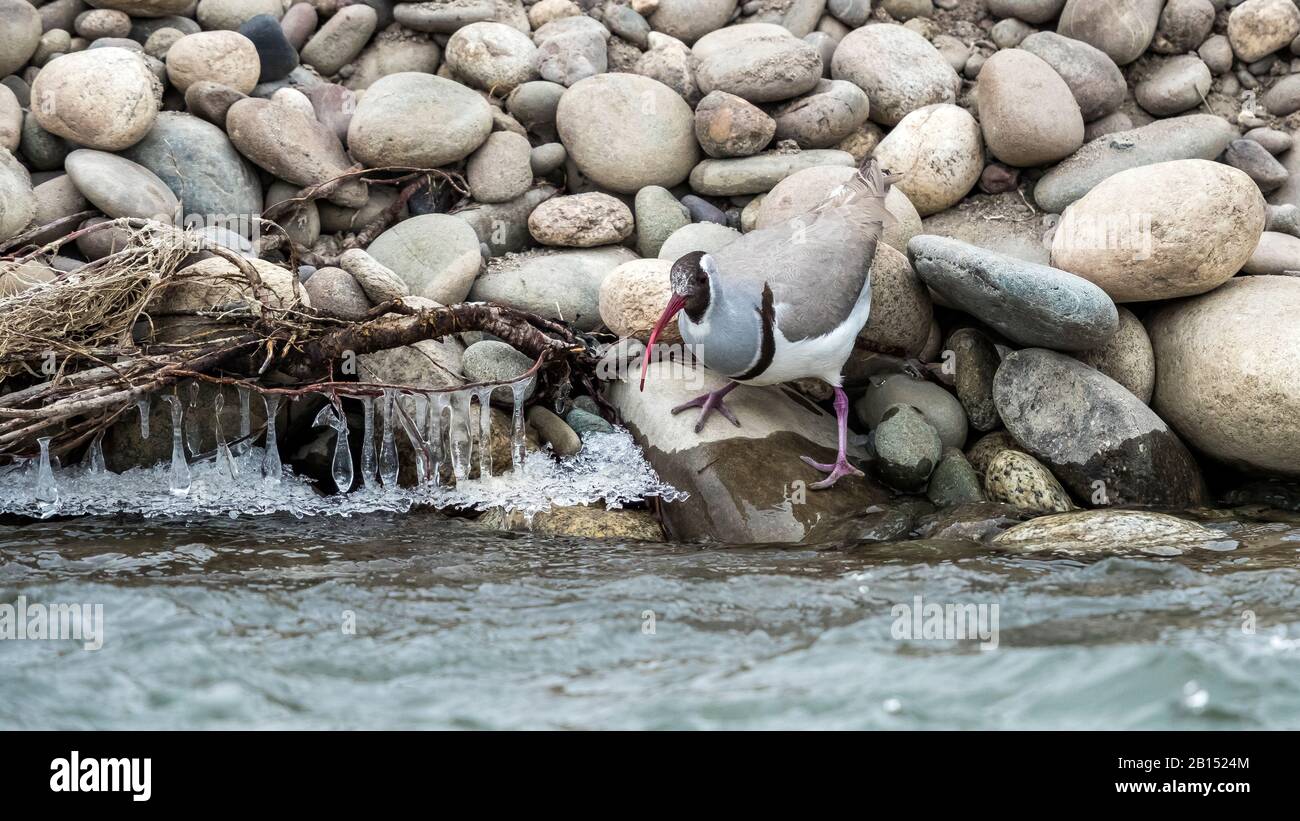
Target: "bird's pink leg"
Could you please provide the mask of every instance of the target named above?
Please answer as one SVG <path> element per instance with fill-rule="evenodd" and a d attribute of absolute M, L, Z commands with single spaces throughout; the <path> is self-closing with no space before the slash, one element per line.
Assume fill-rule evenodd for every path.
<path fill-rule="evenodd" d="M 740 427 L 740 423 L 735 415 L 725 404 L 724 397 L 739 384 L 735 382 L 730 382 L 725 387 L 700 396 L 671 409 L 671 413 L 675 415 L 690 408 L 699 407 L 702 411 L 694 429 L 696 433 L 701 432 L 711 412 L 715 410 L 737 427 Z"/>
<path fill-rule="evenodd" d="M 804 462 L 820 471 L 829 474 L 825 479 L 809 486 L 813 489 L 819 490 L 832 487 L 841 477 L 850 475 L 861 476 L 865 475 L 847 461 L 847 435 L 849 402 L 842 388 L 836 386 L 834 390 L 835 396 L 833 404 L 837 415 L 838 431 L 838 453 L 836 462 L 832 464 L 819 463 L 806 456 L 801 457 Z"/>

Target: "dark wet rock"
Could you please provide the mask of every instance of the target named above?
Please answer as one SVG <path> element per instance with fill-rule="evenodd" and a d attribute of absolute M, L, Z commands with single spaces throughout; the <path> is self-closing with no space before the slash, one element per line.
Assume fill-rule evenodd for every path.
<path fill-rule="evenodd" d="M 575 406 L 565 414 L 564 420 L 567 424 L 579 437 L 586 438 L 589 434 L 610 433 L 614 431 L 613 425 L 600 416 L 596 414 Z"/>
<path fill-rule="evenodd" d="M 938 506 L 944 508 L 962 504 L 984 502 L 985 496 L 980 477 L 958 448 L 947 448 L 930 477 L 927 492 L 928 498 Z"/>
<path fill-rule="evenodd" d="M 1112 300 L 1102 289 L 1082 277 L 1044 265 L 1038 265 L 942 237 L 923 235 L 911 239 L 907 247 L 914 267 L 922 279 L 947 302 L 978 318 L 1016 342 L 1073 351 L 1095 347 L 1108 341 L 1118 328 L 1118 313 Z"/>
<path fill-rule="evenodd" d="M 637 389 L 639 369 L 633 365 L 627 381 L 613 383 L 609 396 L 660 477 L 691 497 L 663 507 L 664 524 L 670 538 L 684 541 L 712 540 L 736 543 L 791 542 L 820 539 L 875 504 L 883 504 L 890 494 L 870 479 L 848 476 L 828 492 L 807 489 L 823 476 L 798 458 L 804 454 L 824 463 L 835 460 L 836 434 L 834 415 L 794 400 L 778 389 L 741 386 L 728 394 L 727 403 L 743 424 L 737 429 L 719 416 L 711 417 L 700 434 L 694 433 L 697 413 L 670 414 L 670 409 L 705 391 L 721 387 L 724 381 L 707 371 L 683 371 L 669 363 L 653 363 L 643 393 Z M 864 455 L 851 447 L 850 459 Z"/>
<path fill-rule="evenodd" d="M 943 455 L 943 444 L 936 430 L 917 409 L 909 405 L 895 404 L 886 409 L 874 431 L 875 467 L 883 481 L 893 487 L 906 491 L 914 491 L 923 488 Z"/>
<path fill-rule="evenodd" d="M 1238 134 L 1230 123 L 1215 115 L 1193 114 L 1159 121 L 1129 131 L 1112 133 L 1086 144 L 1042 177 L 1034 188 L 1034 198 L 1045 211 L 1057 213 L 1086 194 L 1102 181 L 1124 170 L 1179 159 L 1216 159 Z"/>
<path fill-rule="evenodd" d="M 261 66 L 260 83 L 285 78 L 299 63 L 298 52 L 286 37 L 279 21 L 273 15 L 261 14 L 251 18 L 241 25 L 238 31 L 252 42 L 257 50 Z"/>
<path fill-rule="evenodd" d="M 691 221 L 698 223 L 706 222 L 726 226 L 728 222 L 725 212 L 715 206 L 706 200 L 692 194 L 688 194 L 681 198 L 681 203 L 688 211 Z"/>
<path fill-rule="evenodd" d="M 950 361 L 953 368 L 954 385 L 958 398 L 966 412 L 970 426 L 979 431 L 990 431 L 999 426 L 1000 422 L 992 395 L 993 382 L 1000 360 L 996 346 L 979 330 L 972 328 L 962 328 L 952 333 L 944 345 L 946 361 Z"/>
<path fill-rule="evenodd" d="M 1033 552 L 1046 551 L 1085 555 L 1123 554 L 1136 552 L 1164 556 L 1179 555 L 1190 549 L 1218 545 L 1228 540 L 1223 533 L 1190 521 L 1161 513 L 1123 510 L 1092 510 L 1069 512 L 1035 519 L 1015 526 L 992 541 L 995 546 L 1014 552 Z"/>
<path fill-rule="evenodd" d="M 1042 349 L 1025 349 L 1005 357 L 994 381 L 994 397 L 1001 418 L 1017 441 L 1046 464 L 1077 497 L 1095 506 L 1121 505 L 1194 506 L 1205 502 L 1206 494 L 1198 466 L 1184 444 L 1162 419 L 1119 383 L 1069 356 Z"/>
<path fill-rule="evenodd" d="M 108 431 L 103 442 L 103 450 L 108 470 L 121 472 L 134 467 L 149 467 L 171 459 L 173 443 L 170 404 L 156 399 L 149 403 L 149 438 L 142 438 L 139 415 L 134 407 L 124 414 Z M 228 438 L 240 430 L 240 401 L 234 387 L 199 382 L 198 403 L 200 408 L 213 409 L 217 392 L 222 392 L 224 400 L 220 427 Z M 202 424 L 198 426 L 199 438 L 196 449 L 199 454 L 216 449 L 214 414 L 210 409 Z M 265 405 L 255 398 L 251 405 L 251 430 L 258 430 L 265 425 Z M 287 422 L 289 402 L 281 402 L 276 424 L 283 430 Z M 182 396 L 189 397 L 188 385 Z"/>
<path fill-rule="evenodd" d="M 915 499 L 900 499 L 898 503 L 886 508 L 872 511 L 847 524 L 844 529 L 844 536 L 857 542 L 849 550 L 869 545 L 902 540 L 907 538 L 912 534 L 919 518 L 931 512 L 934 507 L 923 500 Z"/>
<path fill-rule="evenodd" d="M 1014 506 L 1002 503 L 982 501 L 963 504 L 937 512 L 920 520 L 916 528 L 917 535 L 927 539 L 959 539 L 980 542 L 987 541 L 1026 518 L 1026 513 Z"/>

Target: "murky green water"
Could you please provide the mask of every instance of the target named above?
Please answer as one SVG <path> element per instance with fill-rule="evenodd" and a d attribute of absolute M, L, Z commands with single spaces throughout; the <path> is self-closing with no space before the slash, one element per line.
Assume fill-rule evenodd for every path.
<path fill-rule="evenodd" d="M 464 522 L 428 514 L 304 520 L 285 518 L 175 522 L 96 518 L 0 527 L 0 601 L 103 603 L 104 647 L 92 652 L 71 641 L 0 640 L 0 727 L 26 728 L 1300 728 L 1300 523 L 1221 523 L 1243 546 L 1170 559 L 1113 557 L 1096 560 L 1011 556 L 971 543 L 880 545 L 851 550 L 750 548 L 595 543 L 483 532 Z M 998 648 L 981 652 L 977 641 L 895 639 L 895 607 L 921 595 L 924 603 L 998 604 Z"/>

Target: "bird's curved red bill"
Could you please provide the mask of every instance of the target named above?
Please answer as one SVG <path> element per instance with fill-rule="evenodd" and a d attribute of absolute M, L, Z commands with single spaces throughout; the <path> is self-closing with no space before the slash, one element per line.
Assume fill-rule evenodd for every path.
<path fill-rule="evenodd" d="M 639 390 L 643 391 L 652 350 L 657 339 L 665 325 L 674 318 L 679 311 L 685 306 L 686 298 L 676 293 L 673 293 L 666 307 L 653 328 L 646 347 L 642 363 L 640 385 Z"/>

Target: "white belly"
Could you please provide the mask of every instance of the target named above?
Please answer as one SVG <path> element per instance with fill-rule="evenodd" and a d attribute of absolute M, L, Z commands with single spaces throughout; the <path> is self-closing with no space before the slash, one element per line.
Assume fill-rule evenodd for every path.
<path fill-rule="evenodd" d="M 790 342 L 784 337 L 779 328 L 781 306 L 777 306 L 777 327 L 774 332 L 774 354 L 770 366 L 756 378 L 744 384 L 771 385 L 809 377 L 819 378 L 833 386 L 841 386 L 843 365 L 851 355 L 857 335 L 866 323 L 870 312 L 870 289 L 868 285 L 847 321 L 826 335 Z"/>

